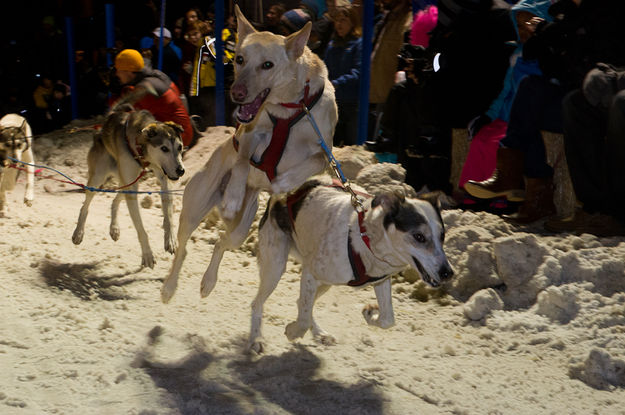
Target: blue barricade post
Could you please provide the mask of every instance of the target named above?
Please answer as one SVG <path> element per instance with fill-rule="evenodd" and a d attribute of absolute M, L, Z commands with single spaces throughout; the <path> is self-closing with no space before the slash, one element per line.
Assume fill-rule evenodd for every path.
<path fill-rule="evenodd" d="M 69 71 L 69 80 L 71 92 L 70 96 L 71 102 L 71 115 L 72 119 L 78 118 L 78 103 L 77 99 L 78 91 L 76 80 L 75 67 L 75 57 L 73 33 L 73 22 L 71 17 L 65 17 L 67 52 Z"/>
<path fill-rule="evenodd" d="M 107 66 L 110 67 L 113 65 L 112 57 L 110 51 L 114 46 L 115 37 L 114 34 L 114 4 L 105 4 L 106 38 L 106 47 L 108 51 L 106 56 L 107 62 Z"/>
<path fill-rule="evenodd" d="M 160 27 L 159 45 L 158 70 L 162 71 L 163 65 L 163 39 L 165 16 L 166 4 L 166 0 L 162 0 L 161 3 Z"/>

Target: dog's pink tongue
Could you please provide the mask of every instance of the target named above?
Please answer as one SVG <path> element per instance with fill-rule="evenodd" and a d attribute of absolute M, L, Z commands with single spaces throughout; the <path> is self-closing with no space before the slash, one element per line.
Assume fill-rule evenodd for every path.
<path fill-rule="evenodd" d="M 239 105 L 237 113 L 237 119 L 242 123 L 248 123 L 252 121 L 258 112 L 267 94 L 263 92 L 264 93 L 259 94 L 251 103 Z"/>

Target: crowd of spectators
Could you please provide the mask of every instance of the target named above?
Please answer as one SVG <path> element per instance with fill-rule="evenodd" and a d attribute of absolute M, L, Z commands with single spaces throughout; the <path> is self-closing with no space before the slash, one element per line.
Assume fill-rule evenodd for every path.
<path fill-rule="evenodd" d="M 542 131 L 563 133 L 573 184 L 583 206 L 572 218 L 551 218 L 545 226 L 553 231 L 589 229 L 598 234 L 625 233 L 624 196 L 623 182 L 614 178 L 625 161 L 623 75 L 625 63 L 625 3 L 621 0 L 375 0 L 369 103 L 368 148 L 378 153 L 378 158 L 401 163 L 407 172 L 407 182 L 417 190 L 439 190 L 451 194 L 455 186 L 462 191 L 454 196 L 468 209 L 486 200 L 494 211 L 503 206 L 506 219 L 518 224 L 530 223 L 553 216 L 553 169 L 546 162 Z M 160 69 L 175 86 L 197 130 L 214 124 L 216 65 L 224 65 L 226 80 L 226 124 L 233 125 L 228 87 L 232 77 L 232 58 L 237 37 L 232 5 L 227 3 L 222 39 L 225 46 L 224 62 L 216 63 L 214 3 L 183 4 L 167 18 L 163 30 L 159 24 L 160 11 L 153 0 L 117 4 L 114 48 L 105 48 L 103 39 L 94 42 L 93 32 L 101 29 L 98 39 L 104 36 L 103 16 L 94 13 L 76 23 L 76 91 L 70 91 L 64 31 L 55 15 L 44 15 L 28 40 L 15 38 L 4 41 L 0 80 L 0 111 L 26 114 L 36 134 L 63 126 L 70 118 L 69 94 L 77 93 L 80 118 L 104 113 L 121 86 L 111 67 L 114 56 L 123 50 L 134 49 L 142 56 L 142 71 Z M 287 36 L 313 22 L 308 47 L 325 61 L 336 92 L 339 118 L 333 145 L 356 145 L 362 48 L 362 0 L 292 0 L 259 2 L 242 0 L 237 2 L 256 29 Z M 459 183 L 450 183 L 452 129 L 468 129 L 471 146 Z"/>

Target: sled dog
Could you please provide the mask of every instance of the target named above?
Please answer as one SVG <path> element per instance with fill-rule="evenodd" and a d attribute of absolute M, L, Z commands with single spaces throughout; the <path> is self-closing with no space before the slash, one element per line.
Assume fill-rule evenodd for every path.
<path fill-rule="evenodd" d="M 32 147 L 32 133 L 31 128 L 26 119 L 19 115 L 14 113 L 6 115 L 0 119 L 0 217 L 4 217 L 8 211 L 8 207 L 6 201 L 6 192 L 13 190 L 17 179 L 18 170 L 9 166 L 14 163 L 6 157 L 8 157 L 28 163 L 34 164 L 34 159 Z M 17 163 L 15 167 L 26 169 L 26 184 L 25 189 L 24 202 L 27 206 L 31 206 L 34 196 L 34 166 Z"/>
<path fill-rule="evenodd" d="M 186 254 L 186 242 L 212 208 L 216 207 L 228 229 L 214 247 L 210 263 L 203 277 L 200 292 L 203 297 L 207 296 L 216 285 L 218 268 L 225 250 L 239 247 L 247 236 L 258 207 L 258 194 L 262 190 L 272 193 L 283 193 L 296 188 L 305 182 L 307 178 L 322 171 L 327 162 L 318 137 L 303 107 L 309 109 L 314 118 L 327 147 L 331 148 L 337 114 L 333 88 L 323 61 L 306 46 L 311 30 L 310 22 L 299 31 L 287 37 L 265 32 L 257 32 L 245 18 L 237 6 L 235 10 L 238 21 L 238 36 L 234 60 L 235 75 L 231 90 L 231 97 L 238 106 L 234 114 L 240 124 L 233 138 L 225 141 L 215 150 L 202 170 L 197 173 L 185 187 L 182 210 L 179 218 L 178 247 L 171 269 L 161 289 L 161 298 L 166 304 L 175 292 L 179 273 Z"/>
<path fill-rule="evenodd" d="M 285 269 L 289 253 L 293 254 L 302 265 L 297 319 L 286 326 L 285 335 L 291 340 L 301 337 L 310 329 L 315 339 L 324 343 L 334 343 L 334 338 L 318 326 L 313 318 L 313 306 L 316 300 L 333 285 L 348 285 L 354 287 L 373 285 L 378 305 L 368 305 L 361 311 L 368 324 L 387 329 L 394 325 L 390 276 L 408 267 L 418 270 L 423 280 L 432 287 L 438 287 L 454 275 L 443 248 L 445 232 L 437 201 L 408 198 L 396 193 L 387 193 L 368 198 L 364 203 L 364 214 L 359 215 L 352 205 L 350 195 L 339 186 L 323 182 L 323 178 L 314 178 L 289 195 L 273 195 L 260 224 L 258 261 L 260 278 L 258 292 L 252 303 L 251 330 L 249 344 L 250 350 L 260 353 L 264 347 L 261 332 L 263 304 L 276 287 Z"/>
<path fill-rule="evenodd" d="M 175 253 L 176 247 L 172 226 L 173 210 L 169 180 L 178 180 L 185 172 L 181 156 L 182 147 L 181 134 L 183 130 L 181 126 L 172 122 L 158 122 L 148 110 L 125 112 L 123 106 L 108 115 L 101 132 L 95 135 L 93 144 L 88 154 L 88 187 L 101 187 L 109 177 L 115 177 L 124 190 L 137 191 L 138 185 L 137 180 L 145 169 L 150 169 L 161 183 L 161 193 L 164 235 L 164 247 L 167 252 Z M 113 240 L 118 240 L 120 232 L 117 216 L 121 198 L 125 197 L 129 212 L 140 242 L 142 253 L 142 266 L 153 268 L 155 262 L 141 218 L 136 193 L 117 193 L 112 203 L 111 212 L 110 235 Z M 89 206 L 96 192 L 86 190 L 85 199 L 72 238 L 73 244 L 81 244 L 84 234 L 84 228 Z"/>

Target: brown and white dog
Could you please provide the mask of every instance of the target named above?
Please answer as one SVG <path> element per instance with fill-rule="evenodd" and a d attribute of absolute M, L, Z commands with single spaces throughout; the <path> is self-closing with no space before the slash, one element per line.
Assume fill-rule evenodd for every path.
<path fill-rule="evenodd" d="M 443 249 L 445 232 L 437 200 L 426 200 L 407 198 L 395 193 L 388 193 L 369 198 L 364 203 L 364 214 L 359 215 L 352 205 L 350 194 L 320 176 L 308 182 L 298 190 L 287 195 L 272 196 L 260 225 L 258 259 L 260 282 L 257 295 L 252 304 L 251 330 L 248 347 L 259 354 L 264 348 L 261 331 L 263 304 L 276 287 L 285 270 L 289 252 L 302 264 L 300 291 L 297 320 L 287 325 L 285 333 L 290 341 L 301 337 L 310 329 L 315 339 L 324 343 L 334 343 L 334 338 L 318 326 L 313 318 L 314 302 L 333 285 L 349 285 L 355 287 L 373 284 L 378 306 L 365 306 L 363 315 L 368 324 L 384 328 L 394 326 L 390 276 L 409 267 L 419 271 L 424 281 L 431 286 L 438 287 L 454 275 Z"/>
<path fill-rule="evenodd" d="M 163 302 L 168 302 L 176 290 L 179 273 L 186 254 L 186 244 L 190 236 L 213 207 L 217 208 L 227 227 L 226 232 L 215 245 L 209 266 L 202 280 L 200 295 L 207 296 L 216 284 L 218 267 L 226 249 L 238 248 L 247 236 L 258 207 L 258 193 L 263 190 L 273 193 L 283 193 L 298 187 L 309 177 L 322 171 L 327 162 L 318 137 L 302 106 L 306 105 L 318 125 L 326 146 L 330 148 L 338 115 L 333 88 L 323 61 L 306 46 L 311 30 L 310 22 L 299 31 L 287 37 L 265 32 L 257 32 L 245 18 L 237 6 L 238 40 L 235 50 L 235 78 L 231 88 L 232 100 L 240 105 L 235 114 L 240 124 L 233 139 L 223 142 L 210 157 L 203 169 L 190 180 L 185 189 L 178 231 L 178 248 L 171 269 L 162 286 L 161 295 Z"/>
<path fill-rule="evenodd" d="M 6 192 L 13 190 L 16 183 L 18 170 L 14 168 L 9 167 L 15 163 L 7 158 L 8 157 L 28 163 L 34 164 L 34 159 L 32 147 L 32 130 L 26 119 L 17 114 L 6 114 L 0 121 L 0 217 L 5 217 L 8 212 L 8 206 L 6 202 Z M 17 163 L 15 167 L 24 168 L 26 171 L 26 182 L 24 198 L 24 202 L 27 206 L 31 206 L 34 198 L 34 166 L 30 165 L 22 165 Z"/>
<path fill-rule="evenodd" d="M 173 235 L 172 223 L 173 209 L 171 198 L 169 180 L 178 180 L 185 172 L 182 160 L 182 143 L 181 139 L 182 127 L 176 123 L 156 121 L 152 114 L 146 110 L 126 112 L 121 109 L 111 112 L 104 124 L 101 132 L 94 136 L 94 142 L 88 154 L 88 187 L 98 188 L 104 184 L 108 178 L 115 177 L 120 185 L 130 192 L 117 194 L 112 203 L 111 214 L 110 235 L 113 240 L 118 240 L 120 232 L 117 216 L 121 198 L 125 196 L 129 212 L 138 236 L 142 251 L 142 266 L 153 268 L 155 262 L 141 218 L 137 197 L 138 183 L 133 181 L 137 180 L 145 169 L 150 169 L 161 183 L 161 198 L 162 202 L 164 237 L 164 247 L 167 252 L 174 253 L 176 249 L 176 242 Z M 83 241 L 85 223 L 90 203 L 97 192 L 86 190 L 85 199 L 72 238 L 73 244 L 79 244 Z"/>

